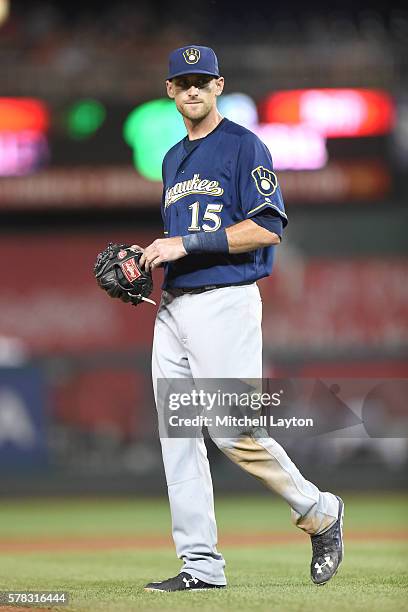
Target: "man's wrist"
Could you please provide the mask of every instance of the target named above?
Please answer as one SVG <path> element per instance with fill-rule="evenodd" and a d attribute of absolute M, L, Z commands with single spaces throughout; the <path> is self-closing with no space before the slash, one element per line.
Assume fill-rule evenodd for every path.
<path fill-rule="evenodd" d="M 182 236 L 182 240 L 184 248 L 187 254 L 212 253 L 229 253 L 229 248 L 227 236 L 225 229 L 220 229 L 215 232 L 201 232 Z"/>

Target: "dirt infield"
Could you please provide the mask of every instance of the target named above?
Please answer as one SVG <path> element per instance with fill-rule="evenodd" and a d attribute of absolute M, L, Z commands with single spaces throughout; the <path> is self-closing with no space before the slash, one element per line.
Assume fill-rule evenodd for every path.
<path fill-rule="evenodd" d="M 18 539 L 4 540 L 0 542 L 0 553 L 58 552 L 107 550 L 122 549 L 150 549 L 174 547 L 170 536 L 154 535 L 147 536 L 113 536 L 73 537 L 39 538 L 26 540 Z M 300 532 L 282 534 L 278 533 L 256 533 L 244 534 L 236 532 L 231 532 L 220 536 L 219 547 L 249 547 L 280 544 L 298 544 L 306 541 Z M 347 541 L 359 542 L 384 541 L 408 541 L 408 531 L 376 531 L 350 531 L 345 534 Z"/>

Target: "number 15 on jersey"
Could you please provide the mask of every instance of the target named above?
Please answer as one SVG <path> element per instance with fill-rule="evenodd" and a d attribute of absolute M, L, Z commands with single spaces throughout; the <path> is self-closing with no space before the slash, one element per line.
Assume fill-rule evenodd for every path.
<path fill-rule="evenodd" d="M 204 214 L 201 220 L 201 227 L 200 224 L 200 202 L 198 201 L 191 204 L 188 208 L 192 211 L 191 218 L 191 222 L 188 228 L 189 231 L 198 231 L 202 230 L 208 232 L 212 232 L 218 230 L 221 226 L 221 218 L 219 214 L 222 210 L 224 204 L 219 204 L 211 203 L 207 204 Z M 208 224 L 204 221 L 210 222 Z"/>

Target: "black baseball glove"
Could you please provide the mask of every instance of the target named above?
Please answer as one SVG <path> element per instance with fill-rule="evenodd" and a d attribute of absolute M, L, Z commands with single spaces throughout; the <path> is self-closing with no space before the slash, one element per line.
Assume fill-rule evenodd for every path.
<path fill-rule="evenodd" d="M 95 277 L 99 286 L 107 292 L 110 297 L 115 298 L 119 298 L 125 302 L 133 305 L 137 305 L 144 301 L 155 304 L 153 300 L 148 299 L 153 289 L 153 284 L 151 274 L 140 267 L 139 262 L 142 252 L 133 249 L 127 245 L 109 243 L 107 248 L 98 254 L 94 268 Z"/>

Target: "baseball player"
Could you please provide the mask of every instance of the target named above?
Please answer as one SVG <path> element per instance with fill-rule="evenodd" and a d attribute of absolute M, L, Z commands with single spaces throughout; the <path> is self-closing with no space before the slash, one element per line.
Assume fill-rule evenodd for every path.
<path fill-rule="evenodd" d="M 170 56 L 166 87 L 185 123 L 187 136 L 168 151 L 163 162 L 163 189 L 162 210 L 165 238 L 157 239 L 144 250 L 139 264 L 147 271 L 164 264 L 163 293 L 155 324 L 152 361 L 152 373 L 158 413 L 162 410 L 157 394 L 157 379 L 194 379 L 221 378 L 260 379 L 262 375 L 261 299 L 256 281 L 271 274 L 275 248 L 280 242 L 287 218 L 269 150 L 253 133 L 218 114 L 216 101 L 224 86 L 214 51 L 207 47 L 193 45 L 174 50 Z M 180 573 L 175 577 L 145 585 L 148 591 L 202 590 L 225 587 L 224 558 L 217 548 L 217 531 L 214 510 L 212 481 L 203 436 L 180 438 L 161 437 L 161 443 L 171 511 L 173 536 L 178 557 L 184 562 Z M 295 525 L 310 535 L 312 544 L 311 578 L 315 584 L 324 584 L 334 576 L 343 557 L 342 527 L 343 501 L 329 492 L 322 492 L 313 484 L 305 479 L 280 445 L 270 437 L 246 430 L 232 438 L 213 438 L 216 445 L 233 461 L 288 502 Z"/>

